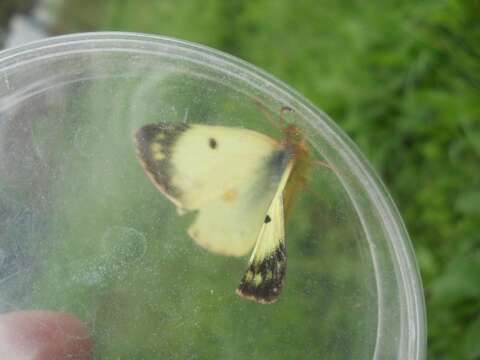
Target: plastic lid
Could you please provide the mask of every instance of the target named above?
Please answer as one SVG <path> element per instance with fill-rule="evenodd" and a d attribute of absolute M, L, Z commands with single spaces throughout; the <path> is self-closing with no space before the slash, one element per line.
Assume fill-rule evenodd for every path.
<path fill-rule="evenodd" d="M 425 355 L 425 320 L 423 292 L 408 235 L 390 196 L 353 143 L 326 115 L 282 82 L 243 61 L 202 46 L 163 37 L 122 33 L 92 33 L 57 37 L 0 52 L 0 312 L 28 309 L 48 309 L 72 313 L 88 324 L 99 358 L 184 358 L 315 359 L 423 359 Z M 160 122 L 184 122 L 249 128 L 280 140 L 279 113 L 283 105 L 295 110 L 285 116 L 287 122 L 295 124 L 306 139 L 312 158 L 328 163 L 335 170 L 313 165 L 302 188 L 297 193 L 286 224 L 288 267 L 284 291 L 275 305 L 261 305 L 239 298 L 234 292 L 249 259 L 215 255 L 197 246 L 186 233 L 196 213 L 178 216 L 173 205 L 149 182 L 135 156 L 132 134 L 144 124 Z M 229 167 L 242 166 L 248 159 L 243 158 L 212 173 L 212 178 L 222 176 Z"/>

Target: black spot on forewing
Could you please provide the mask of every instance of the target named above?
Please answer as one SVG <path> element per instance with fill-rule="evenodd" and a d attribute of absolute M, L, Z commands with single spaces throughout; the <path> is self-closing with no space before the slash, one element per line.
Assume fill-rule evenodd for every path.
<path fill-rule="evenodd" d="M 264 220 L 265 225 L 266 223 L 270 223 L 271 221 L 271 217 L 267 214 Z"/>
<path fill-rule="evenodd" d="M 214 138 L 210 138 L 209 141 L 209 145 L 211 149 L 213 149 L 217 148 L 218 143 L 217 142 Z"/>
<path fill-rule="evenodd" d="M 137 151 L 137 155 L 145 170 L 154 182 L 166 193 L 175 198 L 180 197 L 180 191 L 171 184 L 171 180 L 173 168 L 171 161 L 171 154 L 172 148 L 182 133 L 190 127 L 186 124 L 180 124 L 160 123 L 145 125 L 136 132 L 135 137 Z M 158 149 L 157 156 L 152 149 L 152 145 Z"/>
<path fill-rule="evenodd" d="M 286 247 L 282 241 L 279 247 L 262 260 L 252 262 L 245 273 L 237 290 L 237 294 L 247 299 L 266 304 L 275 302 L 278 298 L 282 290 L 286 271 L 287 260 L 286 253 Z"/>

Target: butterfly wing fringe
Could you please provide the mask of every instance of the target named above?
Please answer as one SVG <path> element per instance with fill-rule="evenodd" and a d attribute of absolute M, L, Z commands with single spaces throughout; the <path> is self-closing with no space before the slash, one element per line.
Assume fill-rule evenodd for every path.
<path fill-rule="evenodd" d="M 236 293 L 243 298 L 263 304 L 270 304 L 276 302 L 282 290 L 286 271 L 287 261 L 285 244 L 282 241 L 277 248 L 271 253 L 261 260 L 254 259 L 250 264 L 241 281 Z"/>

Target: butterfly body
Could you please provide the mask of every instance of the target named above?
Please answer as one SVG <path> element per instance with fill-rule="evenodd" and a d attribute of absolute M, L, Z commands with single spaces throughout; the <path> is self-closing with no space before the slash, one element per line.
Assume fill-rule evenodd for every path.
<path fill-rule="evenodd" d="M 135 136 L 138 157 L 147 175 L 159 190 L 175 204 L 180 214 L 193 211 L 197 213 L 193 223 L 188 230 L 189 235 L 201 246 L 213 252 L 224 255 L 243 256 L 253 248 L 248 268 L 237 290 L 238 295 L 263 303 L 270 303 L 276 300 L 282 289 L 286 266 L 286 254 L 284 224 L 284 196 L 293 193 L 286 188 L 288 183 L 299 184 L 303 181 L 304 165 L 308 155 L 303 139 L 297 129 L 291 125 L 284 130 L 285 137 L 280 141 L 250 129 L 194 124 L 159 123 L 147 125 L 138 130 Z"/>

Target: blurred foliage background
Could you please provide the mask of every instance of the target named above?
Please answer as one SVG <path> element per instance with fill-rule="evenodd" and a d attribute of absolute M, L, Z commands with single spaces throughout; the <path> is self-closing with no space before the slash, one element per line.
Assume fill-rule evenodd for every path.
<path fill-rule="evenodd" d="M 480 359 L 480 151 L 480 0 L 371 1 L 281 0 L 214 0 L 194 1 L 188 0 L 134 1 L 112 0 L 48 0 L 43 3 L 55 15 L 49 31 L 52 35 L 83 31 L 116 30 L 160 34 L 201 43 L 235 55 L 264 69 L 292 86 L 331 116 L 358 145 L 385 182 L 400 209 L 412 238 L 424 283 L 428 315 L 429 359 Z M 35 2 L 8 0 L 0 3 L 0 27 L 5 35 L 10 14 L 29 9 Z"/>

